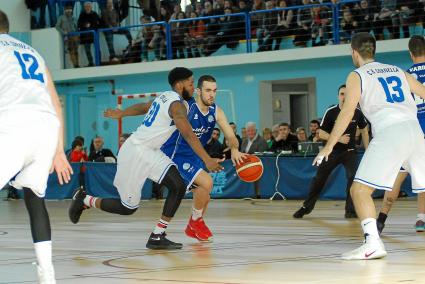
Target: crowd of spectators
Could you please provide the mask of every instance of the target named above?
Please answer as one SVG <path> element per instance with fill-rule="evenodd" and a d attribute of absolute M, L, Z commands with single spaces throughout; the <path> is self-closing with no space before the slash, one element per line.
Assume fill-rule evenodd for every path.
<path fill-rule="evenodd" d="M 93 54 L 94 32 L 87 32 L 77 36 L 65 36 L 72 32 L 96 31 L 102 28 L 112 29 L 100 33 L 104 36 L 109 54 L 110 62 L 135 62 L 148 61 L 148 50 L 154 50 L 154 60 L 166 59 L 166 26 L 152 24 L 160 21 L 169 22 L 175 20 L 194 19 L 186 21 L 170 23 L 171 35 L 172 58 L 187 58 L 211 55 L 223 46 L 232 49 L 237 47 L 240 40 L 246 38 L 245 16 L 229 16 L 229 14 L 266 10 L 271 11 L 251 14 L 251 37 L 257 40 L 258 51 L 280 50 L 282 40 L 286 37 L 292 40 L 293 46 L 320 46 L 334 43 L 334 8 L 329 5 L 341 3 L 338 21 L 340 42 L 346 43 L 350 41 L 353 34 L 360 31 L 371 32 L 379 39 L 410 37 L 410 26 L 424 21 L 425 10 L 425 0 L 363 0 L 356 2 L 346 2 L 339 0 L 214 0 L 191 1 L 183 11 L 179 1 L 137 1 L 144 13 L 139 22 L 131 25 L 147 25 L 130 29 L 124 28 L 124 21 L 129 14 L 129 0 L 96 0 L 99 12 L 94 12 L 91 1 L 61 1 L 64 7 L 63 13 L 54 0 L 26 0 L 29 10 L 38 11 L 39 18 L 32 16 L 32 28 L 42 28 L 46 26 L 46 8 L 49 12 L 50 26 L 55 26 L 65 37 L 65 46 L 74 67 L 78 67 L 78 43 L 84 46 L 89 67 L 94 65 Z M 129 43 L 121 48 L 124 52 L 116 53 L 113 36 L 118 34 L 124 35 Z M 77 19 L 73 15 L 73 10 L 78 2 L 83 6 Z M 211 16 L 215 18 L 201 19 L 195 18 Z"/>

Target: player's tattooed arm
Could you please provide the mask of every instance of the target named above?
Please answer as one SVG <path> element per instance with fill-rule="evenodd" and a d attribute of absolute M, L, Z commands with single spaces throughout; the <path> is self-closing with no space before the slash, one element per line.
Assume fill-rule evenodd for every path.
<path fill-rule="evenodd" d="M 185 106 L 180 101 L 175 101 L 170 105 L 169 113 L 173 120 L 177 128 L 183 137 L 191 147 L 196 154 L 203 160 L 206 166 L 210 171 L 214 172 L 222 170 L 224 168 L 219 164 L 219 160 L 211 158 L 205 150 L 199 140 L 193 132 L 192 127 L 187 118 L 187 110 Z"/>
<path fill-rule="evenodd" d="M 123 110 L 117 109 L 108 109 L 104 111 L 104 117 L 106 117 L 116 119 L 120 119 L 127 116 L 132 116 L 143 115 L 147 113 L 153 101 L 149 101 L 151 102 L 135 104 Z"/>

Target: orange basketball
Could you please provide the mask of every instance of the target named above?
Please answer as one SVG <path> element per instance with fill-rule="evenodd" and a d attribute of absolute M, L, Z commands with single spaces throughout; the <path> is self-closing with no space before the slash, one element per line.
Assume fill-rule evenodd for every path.
<path fill-rule="evenodd" d="M 253 155 L 247 155 L 246 159 L 244 159 L 244 161 L 238 165 L 236 165 L 236 171 L 239 177 L 242 181 L 249 182 L 254 182 L 260 179 L 263 173 L 263 165 L 261 161 L 257 156 Z"/>

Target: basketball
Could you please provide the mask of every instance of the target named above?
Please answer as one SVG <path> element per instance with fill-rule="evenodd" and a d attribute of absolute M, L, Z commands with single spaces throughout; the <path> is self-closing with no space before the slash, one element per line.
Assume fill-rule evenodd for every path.
<path fill-rule="evenodd" d="M 261 161 L 257 156 L 253 155 L 247 155 L 243 162 L 238 165 L 234 166 L 236 167 L 236 171 L 239 177 L 242 181 L 249 182 L 254 182 L 260 179 L 263 173 L 263 165 Z"/>

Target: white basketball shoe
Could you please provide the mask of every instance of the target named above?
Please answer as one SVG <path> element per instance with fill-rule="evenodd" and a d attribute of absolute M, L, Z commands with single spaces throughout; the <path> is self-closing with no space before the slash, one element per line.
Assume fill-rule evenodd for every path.
<path fill-rule="evenodd" d="M 385 257 L 387 253 L 383 244 L 380 238 L 376 239 L 374 239 L 367 237 L 363 245 L 356 249 L 342 254 L 342 259 L 347 260 L 362 260 L 377 259 Z"/>
<path fill-rule="evenodd" d="M 53 266 L 51 266 L 47 268 L 41 268 L 41 267 L 37 265 L 37 269 L 39 281 L 39 284 L 56 284 L 55 275 Z"/>

